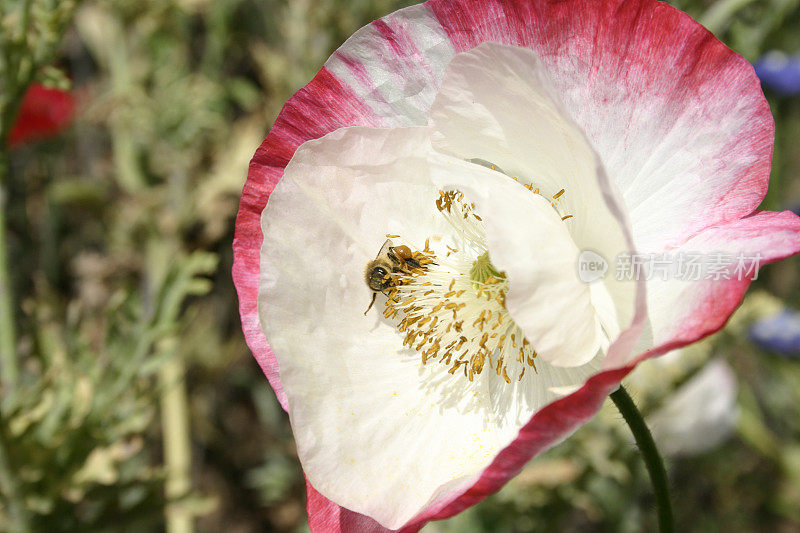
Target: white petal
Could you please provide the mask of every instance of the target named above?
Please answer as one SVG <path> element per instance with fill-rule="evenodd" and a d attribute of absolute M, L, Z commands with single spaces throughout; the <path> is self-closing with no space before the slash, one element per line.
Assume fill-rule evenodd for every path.
<path fill-rule="evenodd" d="M 510 285 L 505 299 L 507 310 L 542 359 L 557 366 L 577 366 L 585 364 L 595 357 L 603 341 L 603 333 L 591 299 L 589 285 L 582 283 L 575 274 L 579 252 L 564 222 L 549 202 L 501 173 L 447 156 L 436 155 L 431 157 L 433 181 L 441 188 L 461 190 L 469 201 L 474 202 L 486 228 L 490 259 L 494 266 L 506 273 Z"/>
<path fill-rule="evenodd" d="M 562 215 L 570 214 L 574 216 L 564 221 L 578 251 L 591 250 L 611 265 L 617 255 L 630 249 L 631 239 L 622 202 L 615 187 L 606 176 L 599 158 L 580 129 L 564 109 L 541 63 L 530 50 L 491 43 L 484 43 L 472 50 L 456 56 L 448 67 L 438 94 L 431 109 L 431 122 L 435 130 L 433 140 L 435 149 L 463 160 L 479 159 L 491 162 L 523 183 L 529 183 L 551 198 L 564 188 L 566 192 L 555 201 Z M 609 271 L 591 292 L 592 302 L 600 312 L 601 323 L 611 341 L 633 322 L 636 283 L 618 279 Z M 560 257 L 558 263 L 576 276 L 578 266 L 577 255 L 571 255 L 567 266 Z M 591 357 L 584 353 L 576 359 L 585 362 Z"/>
<path fill-rule="evenodd" d="M 345 508 L 371 516 L 388 528 L 400 527 L 435 499 L 466 489 L 539 408 L 557 397 L 548 388 L 574 385 L 596 370 L 597 361 L 574 369 L 552 369 L 542 360 L 537 376 L 510 387 L 487 371 L 471 384 L 461 376 L 448 374 L 445 364 L 422 365 L 420 354 L 402 349 L 402 338 L 393 322 L 376 318 L 379 314 L 362 315 L 372 295 L 362 279 L 365 264 L 375 256 L 387 233 L 400 234 L 409 245 L 421 248 L 427 236 L 449 226 L 434 205 L 438 189 L 431 183 L 426 127 L 391 130 L 348 128 L 303 145 L 287 167 L 262 216 L 263 234 L 259 313 L 266 336 L 276 355 L 301 462 L 309 481 L 323 495 Z"/>

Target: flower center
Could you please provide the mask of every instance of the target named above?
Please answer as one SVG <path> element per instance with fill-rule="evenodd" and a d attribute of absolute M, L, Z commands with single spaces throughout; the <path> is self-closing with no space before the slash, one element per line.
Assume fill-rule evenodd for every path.
<path fill-rule="evenodd" d="M 449 366 L 449 373 L 461 372 L 471 381 L 487 368 L 508 383 L 521 380 L 529 368 L 536 372 L 535 360 L 537 353 L 507 312 L 504 300 L 509 285 L 506 275 L 491 263 L 482 219 L 474 211 L 474 204 L 468 204 L 460 191 L 441 191 L 435 205 L 453 228 L 453 246 L 446 245 L 446 252 L 437 254 L 430 248 L 429 239 L 417 257 L 426 257 L 425 266 L 393 273 L 384 315 L 388 319 L 398 319 L 398 331 L 404 334 L 404 344 L 420 353 L 424 364 L 433 361 Z"/>

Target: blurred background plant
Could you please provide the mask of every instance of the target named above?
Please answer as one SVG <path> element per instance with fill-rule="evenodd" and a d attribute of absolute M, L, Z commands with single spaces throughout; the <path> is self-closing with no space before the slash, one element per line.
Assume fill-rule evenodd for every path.
<path fill-rule="evenodd" d="M 244 343 L 230 274 L 233 220 L 249 160 L 286 99 L 312 77 L 333 49 L 362 24 L 411 3 L 392 0 L 1 0 L 0 7 L 0 382 L 0 530 L 21 531 L 170 530 L 305 531 L 304 484 L 286 418 Z M 731 325 L 718 335 L 665 361 L 647 362 L 628 383 L 667 451 L 678 523 L 689 531 L 800 531 L 800 366 L 798 360 L 763 351 L 750 342 L 749 324 L 800 304 L 800 262 L 795 259 L 765 269 Z M 640 459 L 618 414 L 609 406 L 591 423 L 534 462 L 500 493 L 452 520 L 428 526 L 430 531 L 636 531 L 654 529 L 650 487 Z M 754 62 L 766 52 L 800 53 L 800 0 L 676 0 L 675 4 L 703 22 L 727 44 Z M 800 205 L 800 96 L 766 89 L 778 125 L 772 186 L 763 208 L 780 209 Z M 718 411 L 700 411 L 712 387 Z M 716 420 L 713 438 L 697 438 Z"/>

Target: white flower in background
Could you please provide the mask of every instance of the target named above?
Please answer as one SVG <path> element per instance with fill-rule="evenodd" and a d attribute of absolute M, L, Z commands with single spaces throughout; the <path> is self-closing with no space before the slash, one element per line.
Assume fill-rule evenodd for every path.
<path fill-rule="evenodd" d="M 678 455 L 698 454 L 710 450 L 722 443 L 730 434 L 736 424 L 738 413 L 736 402 L 737 387 L 735 374 L 729 365 L 722 359 L 716 359 L 707 364 L 702 370 L 679 388 L 658 410 L 646 417 L 660 450 L 665 454 Z"/>
<path fill-rule="evenodd" d="M 689 348 L 675 351 L 658 358 L 643 362 L 625 381 L 625 385 L 634 397 L 644 401 L 645 405 L 656 407 L 645 417 L 660 451 L 669 455 L 691 455 L 706 452 L 721 444 L 730 435 L 736 424 L 738 416 L 736 400 L 738 389 L 736 377 L 730 365 L 722 358 L 707 360 L 712 346 L 704 342 Z"/>

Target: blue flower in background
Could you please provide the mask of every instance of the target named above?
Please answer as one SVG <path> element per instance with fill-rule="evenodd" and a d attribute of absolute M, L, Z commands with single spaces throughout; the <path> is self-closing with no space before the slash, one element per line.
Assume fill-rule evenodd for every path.
<path fill-rule="evenodd" d="M 779 51 L 770 51 L 762 57 L 754 64 L 755 70 L 763 85 L 781 94 L 790 96 L 795 95 L 800 95 L 800 54 L 793 55 L 791 56 Z"/>
<path fill-rule="evenodd" d="M 757 321 L 750 327 L 750 339 L 761 348 L 800 359 L 800 312 L 792 310 L 785 310 L 778 315 Z"/>

